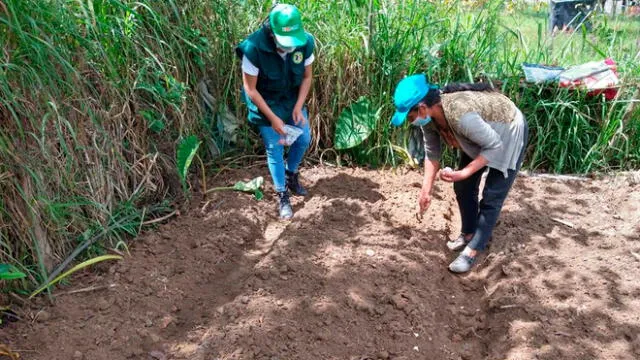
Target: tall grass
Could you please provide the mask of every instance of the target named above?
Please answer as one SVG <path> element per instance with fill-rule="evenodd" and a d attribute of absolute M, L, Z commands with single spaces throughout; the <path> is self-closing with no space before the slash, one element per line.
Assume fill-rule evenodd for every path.
<path fill-rule="evenodd" d="M 148 220 L 167 211 L 183 191 L 176 169 L 176 145 L 192 134 L 206 142 L 201 155 L 207 162 L 222 149 L 214 136 L 218 110 L 227 108 L 240 119 L 246 114 L 239 95 L 240 71 L 232 48 L 263 21 L 272 1 L 33 0 L 1 0 L 0 5 L 0 43 L 3 47 L 0 78 L 0 263 L 11 263 L 30 275 L 22 287 L 35 288 L 56 276 L 77 256 L 94 256 L 121 245 L 127 236 L 135 236 Z M 546 32 L 545 9 L 506 8 L 502 1 L 454 1 L 342 0 L 329 2 L 304 0 L 294 1 L 302 10 L 307 28 L 317 39 L 314 86 L 309 101 L 314 138 L 312 154 L 332 147 L 334 124 L 342 110 L 362 95 L 383 112 L 374 132 L 362 145 L 343 153 L 356 163 L 376 166 L 402 163 L 406 131 L 387 126 L 393 110 L 390 96 L 396 83 L 407 73 L 426 72 L 433 82 L 494 80 L 524 111 L 533 131 L 527 166 L 555 172 L 585 172 L 639 167 L 640 163 L 640 112 L 628 112 L 634 89 L 626 86 L 614 102 L 586 98 L 579 93 L 520 84 L 522 61 L 571 65 L 609 55 L 617 60 L 625 84 L 639 83 L 640 67 L 637 60 L 639 24 L 619 18 L 595 17 L 593 31 L 550 37 Z M 235 145 L 226 150 L 240 152 L 261 151 L 259 143 L 249 127 L 242 127 Z M 213 104 L 204 101 L 203 88 L 213 100 Z"/>
<path fill-rule="evenodd" d="M 5 45 L 4 62 L 0 71 L 0 109 L 2 120 L 0 143 L 2 201 L 0 205 L 0 261 L 16 264 L 28 273 L 31 287 L 47 282 L 69 262 L 68 256 L 82 250 L 89 255 L 104 252 L 104 247 L 117 247 L 127 235 L 136 235 L 146 220 L 167 210 L 164 198 L 181 192 L 173 160 L 174 143 L 185 133 L 195 131 L 202 113 L 192 90 L 205 72 L 204 55 L 212 47 L 185 16 L 187 10 L 170 1 L 158 2 L 91 1 L 87 2 L 8 0 L 3 2 L 1 43 Z M 201 16 L 220 16 L 214 9 L 207 9 L 202 2 L 198 10 Z"/>

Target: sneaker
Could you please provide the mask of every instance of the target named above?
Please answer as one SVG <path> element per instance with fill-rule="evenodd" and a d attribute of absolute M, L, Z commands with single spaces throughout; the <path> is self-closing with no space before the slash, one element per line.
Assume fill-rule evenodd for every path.
<path fill-rule="evenodd" d="M 471 249 L 466 247 L 464 251 L 449 265 L 449 271 L 456 273 L 465 273 L 470 271 L 475 262 L 476 258 L 469 256 Z"/>
<path fill-rule="evenodd" d="M 293 194 L 301 196 L 306 196 L 308 193 L 306 189 L 300 184 L 299 179 L 299 174 L 296 172 L 291 172 L 287 170 L 286 173 L 286 181 L 287 187 Z"/>
<path fill-rule="evenodd" d="M 291 204 L 290 205 L 289 195 L 288 191 L 284 191 L 282 192 L 278 192 L 279 202 L 279 213 L 280 219 L 285 220 L 291 219 L 293 215 L 293 212 Z"/>
<path fill-rule="evenodd" d="M 455 240 L 447 241 L 447 247 L 452 251 L 458 251 L 462 249 L 468 244 L 469 240 L 466 240 L 465 235 L 461 233 Z"/>

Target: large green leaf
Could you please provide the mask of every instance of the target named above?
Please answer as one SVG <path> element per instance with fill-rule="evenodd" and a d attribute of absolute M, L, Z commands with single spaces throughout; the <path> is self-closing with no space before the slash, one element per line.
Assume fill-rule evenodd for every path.
<path fill-rule="evenodd" d="M 357 102 L 345 109 L 340 115 L 337 122 L 334 143 L 336 149 L 341 150 L 352 148 L 360 144 L 371 134 L 380 115 L 380 109 L 376 110 L 372 108 L 370 101 L 364 97 L 360 97 Z"/>
<path fill-rule="evenodd" d="M 179 174 L 182 180 L 185 181 L 187 173 L 193 159 L 201 143 L 195 135 L 191 135 L 183 139 L 180 143 L 178 147 L 177 156 L 177 165 Z"/>
<path fill-rule="evenodd" d="M 251 180 L 252 181 L 244 182 L 240 181 L 236 182 L 233 188 L 238 191 L 249 192 L 254 192 L 262 187 L 264 181 L 263 177 L 259 176 Z"/>
<path fill-rule="evenodd" d="M 263 198 L 263 194 L 261 190 L 262 184 L 263 186 L 264 181 L 263 177 L 260 176 L 255 178 L 248 182 L 237 181 L 233 188 L 234 190 L 252 193 L 254 193 L 256 200 L 260 200 Z"/>
<path fill-rule="evenodd" d="M 246 182 L 239 181 L 234 184 L 234 186 L 224 187 L 218 187 L 210 189 L 208 192 L 227 190 L 232 190 L 253 193 L 257 201 L 258 200 L 262 200 L 264 195 L 261 190 L 262 184 L 263 186 L 264 181 L 263 177 L 260 176 L 255 178 L 250 181 Z"/>
<path fill-rule="evenodd" d="M 18 270 L 13 266 L 9 264 L 3 264 L 0 264 L 0 280 L 13 280 L 23 278 L 27 276 L 23 273 Z"/>

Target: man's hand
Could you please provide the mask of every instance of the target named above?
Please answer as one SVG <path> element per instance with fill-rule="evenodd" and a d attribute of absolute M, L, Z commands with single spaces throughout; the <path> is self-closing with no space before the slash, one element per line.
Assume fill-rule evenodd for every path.
<path fill-rule="evenodd" d="M 420 216 L 422 216 L 428 209 L 431 203 L 431 196 L 428 190 L 426 190 L 423 188 L 420 193 L 419 198 L 419 202 Z"/>
<path fill-rule="evenodd" d="M 284 123 L 279 117 L 275 117 L 275 118 L 271 120 L 271 125 L 274 130 L 279 134 L 283 136 L 286 136 L 286 133 L 284 129 Z"/>
<path fill-rule="evenodd" d="M 295 107 L 293 111 L 292 116 L 293 120 L 296 125 L 302 125 L 304 124 L 306 120 L 303 113 L 302 108 Z"/>
<path fill-rule="evenodd" d="M 465 169 L 457 171 L 448 170 L 450 171 L 440 171 L 440 179 L 447 182 L 456 182 L 461 181 L 466 179 L 470 176 L 469 172 Z"/>

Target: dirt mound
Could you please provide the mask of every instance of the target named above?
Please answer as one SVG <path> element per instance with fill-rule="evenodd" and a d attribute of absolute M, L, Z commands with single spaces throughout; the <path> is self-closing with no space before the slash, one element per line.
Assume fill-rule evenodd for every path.
<path fill-rule="evenodd" d="M 294 199 L 295 218 L 290 222 L 277 221 L 274 197 L 268 189 L 265 201 L 259 202 L 242 193 L 215 193 L 188 213 L 137 239 L 127 260 L 76 276 L 71 289 L 58 289 L 55 306 L 37 305 L 25 310 L 24 320 L 0 328 L 1 340 L 27 359 L 520 359 L 635 359 L 640 357 L 640 261 L 633 254 L 640 253 L 640 187 L 621 180 L 564 182 L 534 178 L 519 178 L 502 214 L 488 256 L 483 256 L 476 271 L 466 276 L 454 276 L 445 267 L 455 256 L 447 251 L 444 240 L 458 232 L 458 212 L 451 186 L 438 182 L 432 207 L 421 223 L 415 217 L 421 174 L 314 168 L 303 171 L 303 181 L 309 185 L 310 197 Z M 264 168 L 256 172 L 236 171 L 225 174 L 215 181 L 221 185 L 258 175 L 269 176 Z M 93 286 L 102 288 L 86 292 L 68 292 Z"/>

